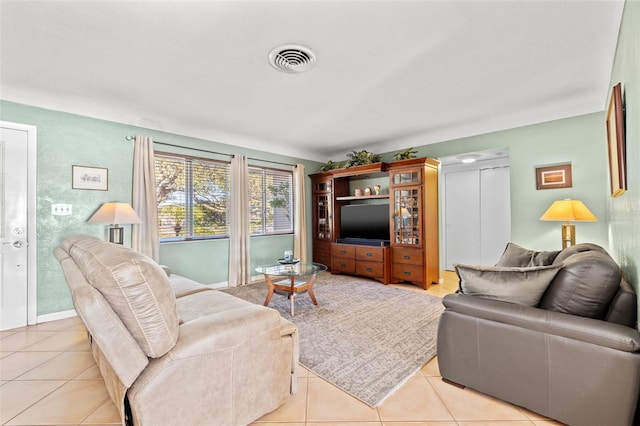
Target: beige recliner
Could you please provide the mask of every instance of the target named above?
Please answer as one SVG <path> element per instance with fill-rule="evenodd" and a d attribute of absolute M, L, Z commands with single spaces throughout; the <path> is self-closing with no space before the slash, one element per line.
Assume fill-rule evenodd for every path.
<path fill-rule="evenodd" d="M 72 236 L 63 240 L 54 253 L 62 266 L 76 310 L 88 330 L 90 346 L 111 398 L 120 410 L 123 425 L 245 425 L 282 405 L 296 389 L 298 357 L 298 339 L 296 326 L 282 318 L 277 311 L 247 302 L 177 275 L 170 275 L 151 259 L 130 249 L 88 236 Z"/>

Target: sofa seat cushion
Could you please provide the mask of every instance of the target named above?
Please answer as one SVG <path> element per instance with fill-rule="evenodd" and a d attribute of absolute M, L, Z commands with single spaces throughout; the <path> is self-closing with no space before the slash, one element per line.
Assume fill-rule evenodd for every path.
<path fill-rule="evenodd" d="M 215 290 L 191 294 L 181 297 L 176 300 L 177 312 L 185 324 L 204 316 L 246 307 L 247 306 L 252 306 L 255 304 L 223 292 Z"/>
<path fill-rule="evenodd" d="M 160 357 L 169 351 L 177 342 L 179 331 L 179 321 L 176 310 L 175 297 L 166 274 L 158 264 L 146 256 L 130 249 L 89 236 L 80 236 L 67 238 L 62 245 L 76 263 L 89 283 L 101 293 L 129 331 L 146 355 L 152 358 Z"/>
<path fill-rule="evenodd" d="M 621 282 L 622 272 L 618 265 L 605 251 L 595 250 L 580 251 L 576 250 L 562 262 L 562 267 L 550 284 L 542 298 L 540 304 L 540 308 L 597 319 L 604 319 L 612 300 L 618 291 Z M 562 252 L 558 257 L 563 256 Z"/>
<path fill-rule="evenodd" d="M 506 247 L 501 257 L 496 264 L 496 266 L 503 267 L 527 267 L 551 265 L 560 251 L 536 251 L 527 249 L 513 243 L 509 242 Z"/>
<path fill-rule="evenodd" d="M 213 290 L 211 287 L 197 282 L 183 276 L 172 274 L 169 278 L 169 282 L 174 292 L 176 298 L 183 297 L 192 294 L 204 291 L 209 291 Z"/>
<path fill-rule="evenodd" d="M 560 269 L 560 265 L 554 265 L 530 267 L 508 267 L 476 266 L 455 264 L 454 266 L 460 279 L 460 293 L 472 295 L 489 299 L 503 301 L 528 306 L 536 306 L 551 281 Z"/>

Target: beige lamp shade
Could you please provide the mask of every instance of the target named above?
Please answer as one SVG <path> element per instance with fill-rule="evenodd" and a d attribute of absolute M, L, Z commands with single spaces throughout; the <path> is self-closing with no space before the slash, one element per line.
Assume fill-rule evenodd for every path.
<path fill-rule="evenodd" d="M 118 226 L 120 224 L 139 224 L 143 222 L 128 203 L 111 202 L 103 204 L 88 221 L 89 223 L 102 224 L 106 224 L 113 225 L 109 227 L 109 241 L 118 244 L 123 244 L 123 228 Z"/>
<path fill-rule="evenodd" d="M 561 221 L 565 222 L 562 226 L 561 230 L 562 246 L 563 249 L 575 245 L 575 226 L 569 222 L 574 221 L 597 221 L 597 219 L 587 207 L 580 200 L 574 200 L 567 199 L 555 201 L 542 216 L 539 220 L 552 221 Z"/>
<path fill-rule="evenodd" d="M 88 223 L 105 224 L 139 224 L 143 222 L 128 203 L 111 202 L 103 204 L 89 220 Z"/>
<path fill-rule="evenodd" d="M 585 205 L 584 203 L 578 200 L 565 199 L 556 201 L 552 204 L 542 216 L 539 220 L 554 221 L 597 221 L 597 219 Z"/>

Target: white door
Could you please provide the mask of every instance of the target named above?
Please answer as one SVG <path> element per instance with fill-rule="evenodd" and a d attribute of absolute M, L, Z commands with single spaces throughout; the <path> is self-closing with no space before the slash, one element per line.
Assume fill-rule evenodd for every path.
<path fill-rule="evenodd" d="M 498 261 L 511 238 L 510 203 L 510 167 L 481 169 L 481 234 L 480 265 L 493 265 Z"/>
<path fill-rule="evenodd" d="M 444 240 L 445 248 L 445 269 L 452 270 L 455 263 L 475 265 L 494 265 L 500 257 L 510 239 L 511 224 L 510 219 L 510 168 L 506 166 L 480 165 L 473 169 L 464 169 L 460 166 L 454 165 L 443 170 L 444 178 L 444 202 L 445 234 Z"/>
<path fill-rule="evenodd" d="M 480 175 L 479 170 L 467 170 L 469 171 L 448 172 L 445 176 L 445 269 L 453 270 L 453 263 L 470 264 L 478 264 L 480 259 Z"/>
<path fill-rule="evenodd" d="M 28 325 L 29 313 L 35 318 L 35 312 L 29 312 L 29 281 L 30 273 L 29 256 L 30 250 L 28 249 L 30 221 L 28 215 L 30 181 L 30 148 L 35 141 L 30 142 L 30 137 L 35 138 L 35 128 L 29 131 L 29 126 L 23 126 L 2 122 L 0 128 L 0 219 L 1 223 L 0 234 L 0 331 Z"/>

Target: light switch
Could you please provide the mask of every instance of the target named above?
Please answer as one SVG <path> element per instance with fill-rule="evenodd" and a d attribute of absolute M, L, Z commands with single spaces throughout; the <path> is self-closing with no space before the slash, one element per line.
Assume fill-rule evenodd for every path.
<path fill-rule="evenodd" d="M 52 204 L 51 209 L 52 207 L 52 215 L 57 216 L 71 215 L 72 213 L 72 205 L 70 204 Z"/>

